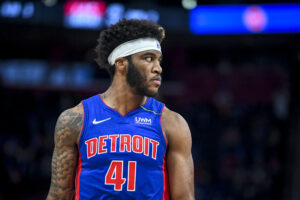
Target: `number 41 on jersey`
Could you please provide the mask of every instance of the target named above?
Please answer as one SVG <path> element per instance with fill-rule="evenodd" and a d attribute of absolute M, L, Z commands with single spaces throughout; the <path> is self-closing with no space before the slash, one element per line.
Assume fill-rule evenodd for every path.
<path fill-rule="evenodd" d="M 124 183 L 125 185 L 126 179 L 127 178 L 123 178 L 123 169 L 124 171 L 123 165 L 123 161 L 121 160 L 117 161 L 112 161 L 109 167 L 105 177 L 105 184 L 108 185 L 114 185 L 114 190 L 117 191 L 122 191 L 122 187 Z M 128 168 L 127 187 L 127 191 L 135 191 L 136 179 L 136 161 L 128 161 Z"/>

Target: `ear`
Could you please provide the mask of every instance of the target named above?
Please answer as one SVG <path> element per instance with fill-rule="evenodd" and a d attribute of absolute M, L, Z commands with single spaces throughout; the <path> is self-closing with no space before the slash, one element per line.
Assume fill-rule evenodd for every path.
<path fill-rule="evenodd" d="M 128 61 L 126 58 L 118 58 L 117 60 L 116 58 L 115 64 L 116 70 L 122 73 L 125 73 L 127 71 Z"/>

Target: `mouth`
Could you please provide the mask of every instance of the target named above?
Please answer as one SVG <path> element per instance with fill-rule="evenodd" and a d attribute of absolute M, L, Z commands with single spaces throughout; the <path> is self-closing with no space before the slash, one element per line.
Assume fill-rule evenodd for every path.
<path fill-rule="evenodd" d="M 160 77 L 156 77 L 150 80 L 153 82 L 158 86 L 162 85 L 161 84 L 161 77 L 159 76 Z"/>

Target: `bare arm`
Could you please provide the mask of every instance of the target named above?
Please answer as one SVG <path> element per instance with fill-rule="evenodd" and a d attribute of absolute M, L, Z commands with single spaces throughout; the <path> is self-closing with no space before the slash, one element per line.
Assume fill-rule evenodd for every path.
<path fill-rule="evenodd" d="M 163 111 L 162 122 L 164 131 L 167 137 L 168 146 L 167 159 L 167 166 L 169 178 L 170 190 L 170 195 L 172 200 L 194 200 L 194 169 L 193 160 L 191 152 L 191 148 L 192 144 L 191 135 L 188 125 L 184 119 L 178 114 L 166 108 L 164 112 Z"/>
<path fill-rule="evenodd" d="M 74 191 L 74 181 L 76 173 L 77 159 L 78 156 L 77 143 L 78 138 L 81 131 L 83 120 L 83 109 L 81 105 L 79 105 L 63 112 L 59 117 L 56 123 L 54 141 L 55 139 L 55 146 L 52 159 L 52 172 L 50 189 L 46 200 L 69 200 L 73 197 Z"/>

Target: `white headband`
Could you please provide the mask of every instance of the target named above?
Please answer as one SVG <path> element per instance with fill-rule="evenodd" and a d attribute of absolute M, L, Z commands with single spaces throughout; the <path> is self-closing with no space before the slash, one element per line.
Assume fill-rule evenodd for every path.
<path fill-rule="evenodd" d="M 161 52 L 161 48 L 159 43 L 156 39 L 150 38 L 141 38 L 133 40 L 132 40 L 119 45 L 112 51 L 108 58 L 108 62 L 110 65 L 114 65 L 117 58 L 124 57 L 140 52 L 148 50 L 156 50 Z"/>

